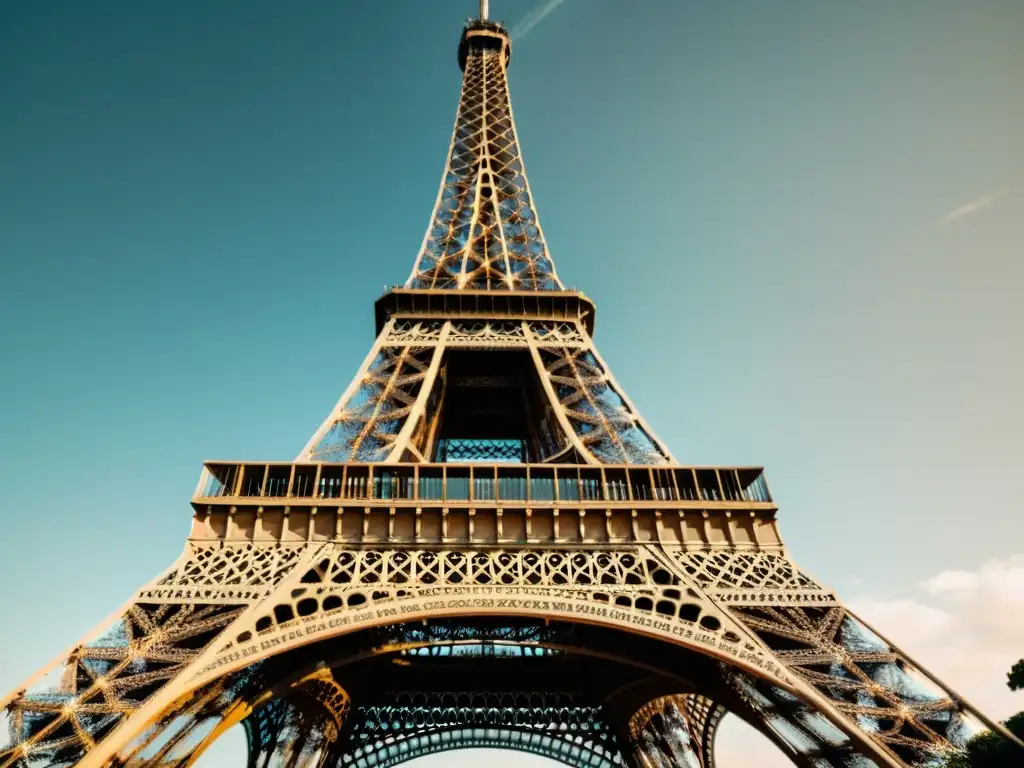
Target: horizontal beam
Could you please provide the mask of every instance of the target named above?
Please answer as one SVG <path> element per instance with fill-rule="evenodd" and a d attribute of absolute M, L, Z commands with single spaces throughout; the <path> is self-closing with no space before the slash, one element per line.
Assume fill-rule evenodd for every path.
<path fill-rule="evenodd" d="M 394 288 L 375 302 L 376 327 L 378 335 L 390 317 L 454 319 L 516 319 L 576 321 L 582 322 L 588 334 L 593 335 L 596 310 L 592 301 L 579 291 L 526 291 L 418 289 Z"/>
<path fill-rule="evenodd" d="M 772 509 L 740 511 L 621 509 L 534 509 L 477 505 L 473 508 L 394 506 L 334 506 L 328 507 L 196 505 L 190 539 L 194 542 L 295 545 L 335 542 L 356 546 L 387 546 L 409 548 L 454 545 L 470 547 L 564 547 L 580 548 L 655 543 L 665 548 L 742 551 L 781 551 L 782 544 Z"/>

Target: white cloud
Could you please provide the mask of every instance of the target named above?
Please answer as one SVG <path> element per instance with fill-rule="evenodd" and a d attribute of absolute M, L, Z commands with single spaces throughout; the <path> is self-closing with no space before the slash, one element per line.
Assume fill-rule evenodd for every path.
<path fill-rule="evenodd" d="M 1024 656 L 1024 555 L 1015 555 L 1004 560 L 991 560 L 974 571 L 954 570 L 943 572 L 925 580 L 901 596 L 888 598 L 864 597 L 851 601 L 851 608 L 876 629 L 946 684 L 991 717 L 1002 719 L 1024 708 L 1024 694 L 1011 692 L 1006 686 L 1006 674 L 1013 663 Z"/>
<path fill-rule="evenodd" d="M 948 571 L 939 574 L 923 582 L 922 586 L 933 595 L 954 593 L 974 589 L 978 584 L 978 575 L 972 572 L 960 571 Z"/>
<path fill-rule="evenodd" d="M 517 40 L 523 37 L 538 25 L 552 12 L 565 1 L 563 0 L 548 0 L 548 1 L 537 5 L 522 19 L 515 25 L 511 29 L 509 34 L 512 40 Z"/>
<path fill-rule="evenodd" d="M 948 225 L 955 221 L 975 213 L 991 205 L 1004 196 L 1005 190 L 999 189 L 972 200 L 948 212 L 939 219 L 939 223 L 943 225 Z"/>

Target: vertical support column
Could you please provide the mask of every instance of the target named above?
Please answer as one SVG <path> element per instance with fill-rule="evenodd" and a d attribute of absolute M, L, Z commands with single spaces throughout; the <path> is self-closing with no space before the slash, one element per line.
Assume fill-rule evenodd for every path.
<path fill-rule="evenodd" d="M 633 768 L 706 768 L 708 764 L 701 753 L 700 743 L 687 716 L 684 697 L 668 697 L 651 702 L 632 718 L 629 728 L 629 747 L 626 751 Z"/>
<path fill-rule="evenodd" d="M 350 707 L 349 695 L 330 677 L 330 672 L 321 670 L 287 687 L 279 686 L 263 697 L 263 706 L 244 722 L 249 750 L 249 767 L 277 765 L 287 768 L 319 768 L 336 763 L 331 759 L 339 745 L 339 736 Z"/>
<path fill-rule="evenodd" d="M 296 458 L 296 463 L 315 461 L 313 453 L 320 442 L 339 418 L 348 402 L 359 389 L 367 375 L 368 371 L 380 352 L 391 333 L 395 322 L 393 318 L 387 321 L 356 374 L 351 381 L 331 412 L 311 438 L 303 450 Z"/>
<path fill-rule="evenodd" d="M 385 460 L 385 463 L 395 463 L 403 461 L 406 450 L 411 450 L 418 456 L 418 452 L 410 442 L 417 426 L 422 419 L 431 417 L 435 414 L 426 414 L 426 407 L 435 385 L 442 361 L 446 353 L 446 343 L 451 327 L 451 322 L 445 322 L 438 338 L 433 355 L 412 410 L 406 419 L 399 433 L 394 442 L 394 447 Z"/>
<path fill-rule="evenodd" d="M 522 325 L 524 334 L 543 390 L 548 399 L 549 405 L 553 412 L 566 440 L 588 464 L 596 464 L 600 463 L 583 443 L 569 421 L 564 408 L 555 391 L 541 357 L 538 346 L 534 338 L 528 321 L 523 321 Z"/>

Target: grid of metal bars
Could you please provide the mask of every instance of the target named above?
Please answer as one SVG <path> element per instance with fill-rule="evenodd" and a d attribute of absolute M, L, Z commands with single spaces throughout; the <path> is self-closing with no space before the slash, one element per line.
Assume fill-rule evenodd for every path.
<path fill-rule="evenodd" d="M 773 503 L 761 468 L 702 468 L 651 466 L 626 466 L 491 464 L 429 464 L 390 466 L 370 464 L 258 464 L 208 463 L 205 467 L 194 500 L 231 497 L 283 499 L 425 500 L 436 501 L 502 501 L 564 503 L 609 502 L 710 502 Z"/>

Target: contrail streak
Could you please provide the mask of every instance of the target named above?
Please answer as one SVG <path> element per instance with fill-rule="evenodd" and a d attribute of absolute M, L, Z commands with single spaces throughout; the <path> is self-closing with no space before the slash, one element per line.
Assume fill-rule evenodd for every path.
<path fill-rule="evenodd" d="M 515 40 L 519 39 L 527 34 L 539 24 L 552 12 L 566 0 L 549 0 L 537 6 L 532 10 L 519 22 L 510 30 L 510 39 Z"/>
<path fill-rule="evenodd" d="M 972 200 L 945 214 L 939 221 L 943 224 L 949 224 L 959 219 L 963 218 L 989 206 L 996 202 L 1005 194 L 1005 190 L 999 189 L 979 198 Z"/>

